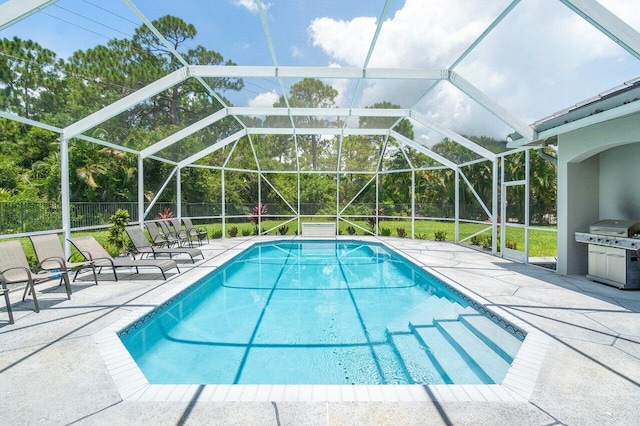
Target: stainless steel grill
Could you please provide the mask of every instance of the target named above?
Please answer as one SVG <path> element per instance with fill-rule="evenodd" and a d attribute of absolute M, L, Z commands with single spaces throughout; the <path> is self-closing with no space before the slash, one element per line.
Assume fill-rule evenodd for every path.
<path fill-rule="evenodd" d="M 638 259 L 640 252 L 640 222 L 631 220 L 602 220 L 591 225 L 588 233 L 576 232 L 575 237 L 576 241 L 589 244 L 588 253 L 589 272 L 587 276 L 595 281 L 615 286 L 622 289 L 640 289 L 640 263 Z"/>

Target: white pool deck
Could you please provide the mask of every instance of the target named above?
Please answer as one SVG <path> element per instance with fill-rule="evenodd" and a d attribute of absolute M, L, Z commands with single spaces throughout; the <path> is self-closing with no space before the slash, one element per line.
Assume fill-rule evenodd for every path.
<path fill-rule="evenodd" d="M 494 385 L 393 385 L 381 386 L 299 385 L 149 385 L 118 339 L 115 333 L 254 243 L 277 237 L 216 239 L 202 248 L 206 258 L 192 266 L 187 257 L 178 259 L 182 273 L 171 273 L 167 282 L 152 269 L 135 275 L 120 269 L 118 283 L 105 271 L 96 287 L 85 275 L 73 284 L 73 298 L 67 301 L 63 288 L 53 283 L 37 286 L 41 312 L 36 314 L 30 299 L 20 303 L 21 290 L 11 292 L 16 323 L 9 326 L 4 305 L 0 308 L 0 424 L 191 424 L 320 425 L 387 424 L 391 425 L 458 424 L 618 424 L 623 425 L 640 424 L 640 291 L 623 291 L 579 277 L 565 277 L 540 268 L 519 264 L 455 244 L 395 238 L 359 238 L 384 243 L 529 333 L 503 383 Z"/>

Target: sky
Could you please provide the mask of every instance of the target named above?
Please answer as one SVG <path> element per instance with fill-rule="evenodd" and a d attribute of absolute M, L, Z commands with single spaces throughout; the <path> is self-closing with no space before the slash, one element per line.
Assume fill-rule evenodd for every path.
<path fill-rule="evenodd" d="M 391 0 L 383 17 L 385 0 L 319 0 L 313 1 L 263 0 L 267 26 L 274 48 L 275 60 L 279 66 L 363 67 L 380 17 L 383 24 L 368 67 L 409 68 L 448 68 L 512 1 L 508 0 Z M 529 124 L 636 77 L 640 76 L 640 62 L 557 0 L 521 0 L 511 12 L 454 70 L 523 122 Z M 254 0 L 130 0 L 150 21 L 169 13 L 195 25 L 198 35 L 188 46 L 204 45 L 240 65 L 274 65 L 274 58 L 269 50 L 264 28 Z M 502 138 L 513 131 L 448 82 L 372 80 L 358 86 L 354 80 L 325 80 L 339 91 L 337 105 L 344 107 L 363 107 L 386 101 L 414 109 L 431 121 L 465 135 L 485 135 Z M 42 11 L 0 32 L 0 37 L 31 38 L 65 58 L 74 51 L 105 43 L 111 38 L 129 38 L 141 21 L 123 0 L 61 0 Z M 277 79 L 245 79 L 245 91 L 224 94 L 235 106 L 271 106 L 282 93 Z M 599 0 L 636 30 L 640 30 L 640 0 Z M 418 128 L 419 137 L 427 144 L 434 136 L 427 129 Z M 298 81 L 284 79 L 285 90 Z"/>

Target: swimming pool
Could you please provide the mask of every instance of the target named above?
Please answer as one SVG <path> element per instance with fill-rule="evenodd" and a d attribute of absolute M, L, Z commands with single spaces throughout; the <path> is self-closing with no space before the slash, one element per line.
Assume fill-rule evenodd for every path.
<path fill-rule="evenodd" d="M 223 384 L 377 384 L 500 383 L 521 344 L 524 332 L 505 323 L 472 301 L 381 245 L 350 241 L 281 241 L 256 245 L 159 307 L 146 317 L 121 331 L 120 338 L 150 383 Z"/>

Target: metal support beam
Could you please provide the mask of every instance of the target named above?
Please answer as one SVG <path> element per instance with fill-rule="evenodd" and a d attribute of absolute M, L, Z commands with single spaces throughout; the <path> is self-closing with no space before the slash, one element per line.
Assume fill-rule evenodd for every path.
<path fill-rule="evenodd" d="M 533 129 L 522 122 L 504 108 L 491 99 L 472 84 L 451 70 L 449 78 L 450 83 L 452 84 L 495 116 L 518 132 L 522 136 L 529 141 L 533 140 L 535 137 Z"/>
<path fill-rule="evenodd" d="M 460 212 L 460 173 L 461 175 L 460 169 L 456 168 L 455 171 L 455 186 L 454 190 L 455 194 L 454 209 L 454 242 L 457 243 L 459 242 L 459 234 Z"/>
<path fill-rule="evenodd" d="M 143 224 L 146 217 L 146 213 L 144 209 L 144 176 L 143 159 L 139 154 L 137 158 L 138 170 L 137 169 L 138 177 L 138 184 L 137 193 L 138 203 L 138 219 L 140 228 L 143 229 Z"/>
<path fill-rule="evenodd" d="M 61 196 L 62 224 L 65 254 L 68 258 L 71 254 L 71 250 L 69 241 L 71 225 L 70 212 L 70 191 L 69 168 L 69 151 L 68 140 L 63 133 L 60 137 L 60 150 Z"/>
<path fill-rule="evenodd" d="M 531 150 L 527 150 L 525 153 L 525 175 L 526 179 L 525 188 L 525 214 L 524 221 L 525 229 L 524 228 L 525 235 L 524 250 L 525 256 L 525 263 L 529 264 L 529 238 L 530 216 L 530 197 L 531 193 L 530 188 L 530 176 L 531 172 L 530 155 Z"/>
<path fill-rule="evenodd" d="M 52 4 L 57 2 L 57 0 L 8 0 L 7 2 L 0 4 L 0 31 L 39 11 L 47 7 Z"/>
<path fill-rule="evenodd" d="M 489 217 L 491 217 L 491 213 L 485 203 L 475 189 L 464 173 L 461 169 L 457 169 L 459 170 L 459 174 L 462 178 L 466 184 L 468 188 L 472 191 L 472 193 L 480 205 L 487 215 Z"/>
<path fill-rule="evenodd" d="M 559 0 L 564 4 L 591 24 L 608 37 L 619 45 L 636 58 L 640 60 L 640 33 L 595 0 Z"/>
<path fill-rule="evenodd" d="M 388 135 L 395 138 L 398 142 L 408 146 L 424 154 L 438 162 L 448 167 L 453 170 L 457 170 L 457 165 L 449 160 L 432 151 L 426 147 L 400 134 L 395 131 L 391 130 Z"/>
<path fill-rule="evenodd" d="M 416 182 L 415 177 L 415 171 L 413 168 L 411 171 L 411 181 L 412 183 L 411 190 L 411 238 L 414 239 L 415 237 L 415 217 L 416 213 L 415 204 L 415 198 L 416 194 L 415 187 Z"/>
<path fill-rule="evenodd" d="M 414 111 L 411 114 L 411 118 L 423 125 L 435 131 L 440 134 L 474 152 L 484 158 L 491 161 L 496 158 L 496 154 L 479 145 L 457 133 L 434 123 L 427 119 L 422 115 Z"/>
<path fill-rule="evenodd" d="M 203 150 L 185 159 L 178 163 L 178 167 L 181 168 L 185 167 L 193 163 L 215 151 L 222 148 L 227 145 L 231 144 L 242 137 L 247 135 L 247 130 L 243 129 L 217 142 Z"/>
<path fill-rule="evenodd" d="M 177 167 L 173 168 L 170 174 L 165 180 L 165 181 L 161 187 L 156 193 L 156 194 L 145 211 L 144 212 L 143 217 L 146 218 L 146 217 L 158 200 L 168 184 L 173 176 L 177 171 Z"/>
<path fill-rule="evenodd" d="M 176 214 L 177 218 L 181 219 L 182 217 L 182 199 L 181 172 L 181 168 L 179 167 L 177 168 L 176 177 Z"/>
<path fill-rule="evenodd" d="M 501 256 L 504 257 L 504 253 L 506 230 L 506 198 L 505 175 L 505 158 L 502 156 L 501 161 L 502 167 L 500 167 L 500 206 L 500 225 L 501 229 L 500 238 Z M 497 254 L 498 241 L 497 240 L 497 219 L 494 222 L 494 231 L 492 231 L 492 254 Z M 498 189 L 494 176 L 494 195 L 497 195 Z"/>
<path fill-rule="evenodd" d="M 352 198 L 341 210 L 337 212 L 339 216 L 343 215 L 346 210 L 368 187 L 374 179 L 376 179 L 377 174 L 374 174 L 362 187 Z"/>
<path fill-rule="evenodd" d="M 487 28 L 483 32 L 454 62 L 449 69 L 452 70 L 456 67 L 489 35 L 497 26 L 515 7 L 522 0 L 513 0 Z"/>
<path fill-rule="evenodd" d="M 497 231 L 498 225 L 497 220 L 499 213 L 499 205 L 498 201 L 499 187 L 499 176 L 498 171 L 500 158 L 493 159 L 492 182 L 492 214 L 491 218 L 492 222 L 491 228 L 492 242 L 492 253 L 495 254 L 497 246 Z"/>
<path fill-rule="evenodd" d="M 260 173 L 259 174 L 259 178 L 263 179 L 268 185 L 276 194 L 289 208 L 294 214 L 298 215 L 299 213 L 289 202 L 282 194 L 270 181 L 264 174 Z"/>
<path fill-rule="evenodd" d="M 165 76 L 139 90 L 80 120 L 64 129 L 65 137 L 70 138 L 75 136 L 100 124 L 121 113 L 129 108 L 138 104 L 163 91 L 185 80 L 189 77 L 188 68 L 184 67 Z"/>
<path fill-rule="evenodd" d="M 225 191 L 226 193 L 225 184 L 225 172 L 224 167 L 221 171 L 221 224 L 222 238 L 224 239 L 226 235 L 226 204 Z"/>
<path fill-rule="evenodd" d="M 25 118 L 15 114 L 4 111 L 0 111 L 0 117 L 19 122 L 25 124 L 52 131 L 57 133 L 61 133 L 62 129 L 57 127 L 45 124 L 38 121 L 33 120 Z"/>
<path fill-rule="evenodd" d="M 325 128 L 250 128 L 246 129 L 249 134 L 274 135 L 333 135 L 337 136 L 344 135 L 382 136 L 388 135 L 390 129 L 375 129 Z"/>
<path fill-rule="evenodd" d="M 142 158 L 146 158 L 174 144 L 204 128 L 213 124 L 216 122 L 221 120 L 228 116 L 228 113 L 224 108 L 195 123 L 173 134 L 162 140 L 157 142 L 150 146 L 144 149 L 140 153 Z"/>
<path fill-rule="evenodd" d="M 335 117 L 333 116 L 346 117 L 354 116 L 359 117 L 394 117 L 403 118 L 409 116 L 411 110 L 407 109 L 347 108 L 303 108 L 257 107 L 230 107 L 226 109 L 229 115 L 244 115 L 257 116 L 261 115 L 276 116 L 312 116 Z"/>
<path fill-rule="evenodd" d="M 433 80 L 447 80 L 449 71 L 445 68 L 370 68 L 366 69 L 346 67 L 308 67 L 286 66 L 238 66 L 194 65 L 189 67 L 192 76 L 218 78 L 319 78 L 356 79 L 364 78 L 387 79 L 410 79 Z"/>

